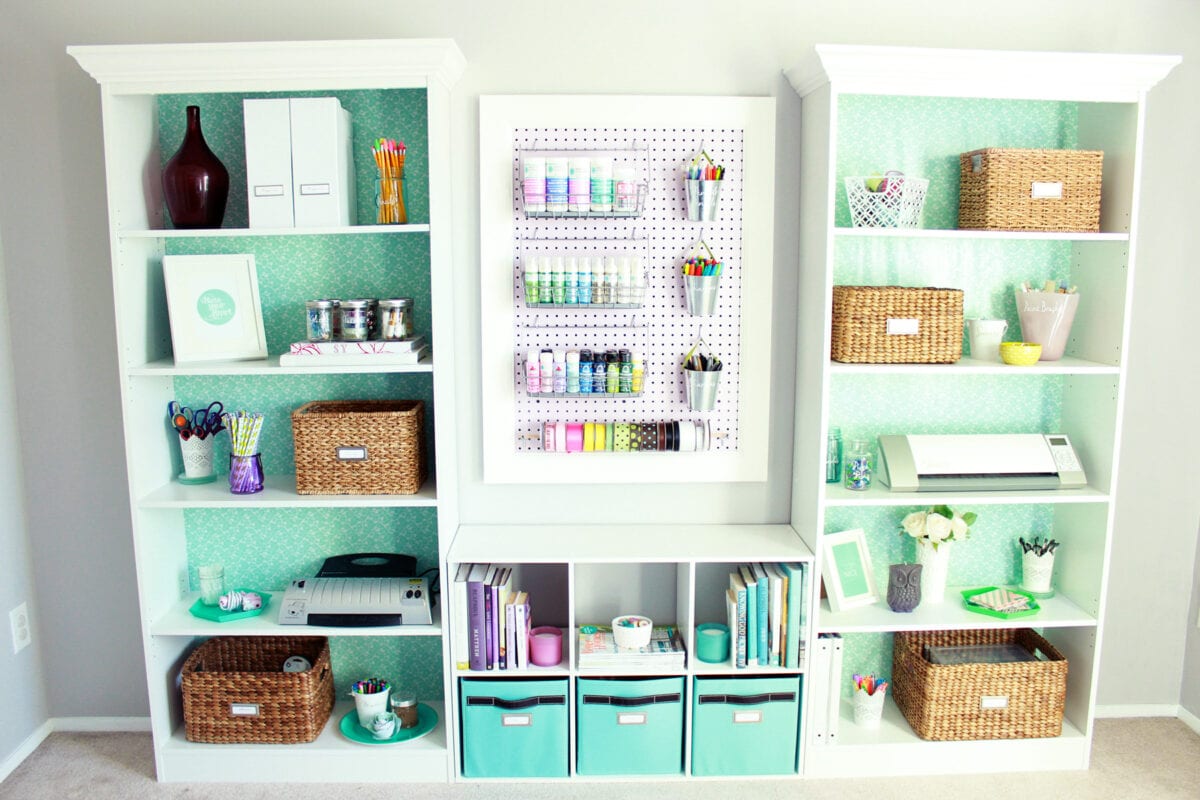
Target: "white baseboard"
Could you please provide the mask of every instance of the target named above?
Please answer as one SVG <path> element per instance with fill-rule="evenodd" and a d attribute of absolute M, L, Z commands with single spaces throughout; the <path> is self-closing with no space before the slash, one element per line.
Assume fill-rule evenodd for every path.
<path fill-rule="evenodd" d="M 53 730 L 53 724 L 47 720 L 32 733 L 11 753 L 0 764 L 0 782 L 6 779 L 28 756 L 34 752 L 37 748 Z"/>
<path fill-rule="evenodd" d="M 150 717 L 70 717 L 68 718 L 54 718 L 49 722 L 54 732 L 149 732 L 151 728 Z"/>
<path fill-rule="evenodd" d="M 1180 717 L 1181 709 L 1178 704 L 1115 704 L 1113 705 L 1097 705 L 1095 714 L 1096 718 L 1127 718 L 1150 717 Z"/>
<path fill-rule="evenodd" d="M 1200 734 L 1200 717 L 1181 707 L 1180 706 L 1178 717 L 1181 721 L 1198 734 Z"/>

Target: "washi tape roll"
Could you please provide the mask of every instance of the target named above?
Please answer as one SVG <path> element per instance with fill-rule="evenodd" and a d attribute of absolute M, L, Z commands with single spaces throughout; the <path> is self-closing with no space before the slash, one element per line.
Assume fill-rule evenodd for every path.
<path fill-rule="evenodd" d="M 587 422 L 583 424 L 583 451 L 590 452 L 594 451 L 595 439 L 595 423 Z"/>
<path fill-rule="evenodd" d="M 546 452 L 554 452 L 554 431 L 555 423 L 551 422 L 546 422 L 543 426 L 543 450 Z"/>
<path fill-rule="evenodd" d="M 614 450 L 618 452 L 629 452 L 631 443 L 630 426 L 628 423 L 615 423 L 615 435 Z"/>
<path fill-rule="evenodd" d="M 672 423 L 672 427 L 676 429 L 677 435 L 675 438 L 675 449 L 681 452 L 694 452 L 696 449 L 696 429 L 694 424 L 690 421 Z"/>
<path fill-rule="evenodd" d="M 616 439 L 615 434 L 615 427 L 614 423 L 606 423 L 606 451 L 611 452 L 615 451 L 615 443 Z"/>
<path fill-rule="evenodd" d="M 594 423 L 594 436 L 595 440 L 594 449 L 597 452 L 602 452 L 607 449 L 606 432 L 608 427 L 603 423 Z"/>
<path fill-rule="evenodd" d="M 566 422 L 555 422 L 555 430 L 554 439 L 556 452 L 566 452 Z"/>

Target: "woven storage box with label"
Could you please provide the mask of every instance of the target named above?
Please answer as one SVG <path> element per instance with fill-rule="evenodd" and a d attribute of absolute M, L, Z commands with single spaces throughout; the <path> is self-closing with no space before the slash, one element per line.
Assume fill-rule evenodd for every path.
<path fill-rule="evenodd" d="M 318 401 L 305 404 L 291 413 L 295 450 L 297 493 L 302 494 L 416 494 L 425 477 L 423 401 Z"/>
<path fill-rule="evenodd" d="M 192 742 L 293 744 L 316 740 L 327 721 L 335 704 L 328 639 L 321 637 L 262 637 L 228 636 L 209 639 L 190 654 L 182 668 L 182 689 L 186 738 Z M 283 664 L 292 656 L 303 656 L 313 666 L 304 672 L 283 672 Z"/>
<path fill-rule="evenodd" d="M 1054 737 L 1061 734 L 1068 664 L 1064 656 L 1045 639 L 1030 629 L 984 629 L 976 630 L 896 632 L 894 641 L 892 689 L 895 702 L 919 737 L 930 740 L 971 740 Z M 995 645 L 1014 644 L 1045 659 L 1007 663 L 971 663 L 933 664 L 926 657 L 925 647 Z"/>
<path fill-rule="evenodd" d="M 1016 149 L 989 148 L 960 154 L 960 188 L 959 229 L 1092 232 L 1099 232 L 1103 151 Z"/>
<path fill-rule="evenodd" d="M 963 292 L 957 289 L 910 288 L 891 286 L 833 286 L 831 358 L 835 361 L 857 363 L 953 363 L 961 359 L 963 330 Z"/>

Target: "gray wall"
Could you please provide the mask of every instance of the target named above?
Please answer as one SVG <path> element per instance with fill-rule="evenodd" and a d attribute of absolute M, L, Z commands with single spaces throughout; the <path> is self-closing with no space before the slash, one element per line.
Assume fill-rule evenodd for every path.
<path fill-rule="evenodd" d="M 23 481 L 20 458 L 0 459 L 0 629 L 0 719 L 6 721 L 0 727 L 0 778 L 4 774 L 2 766 L 8 754 L 12 753 L 47 719 L 48 713 L 42 674 L 41 646 L 42 635 L 37 626 L 32 580 L 32 562 L 22 496 Z M 0 440 L 9 443 L 9 452 L 16 455 L 18 451 L 19 433 L 16 417 L 16 396 L 13 383 L 12 354 L 8 324 L 0 324 Z M 13 653 L 9 636 L 8 611 L 26 601 L 34 633 L 33 643 L 18 654 Z M 0 269 L 0 309 L 6 307 L 7 295 L 4 271 Z M 4 262 L 2 240 L 0 240 L 0 268 Z M 4 176 L 0 169 L 0 186 Z M 0 144 L 6 139 L 0 134 Z"/>
<path fill-rule="evenodd" d="M 1185 348 L 1166 348 L 1195 304 L 1194 254 L 1200 250 L 1189 185 L 1199 172 L 1200 5 L 1186 0 L 1014 1 L 987 9 L 953 0 L 800 3 L 793 0 L 658 2 L 552 3 L 538 2 L 391 4 L 383 14 L 379 2 L 300 0 L 218 0 L 187 6 L 139 0 L 43 5 L 0 0 L 4 22 L 0 29 L 0 143 L 0 231 L 4 242 L 13 334 L 13 360 L 38 608 L 41 613 L 47 683 L 61 687 L 50 699 L 49 716 L 146 714 L 121 445 L 103 190 L 97 86 L 63 53 L 67 44 L 142 42 L 442 36 L 455 38 L 470 63 L 453 104 L 456 304 L 463 312 L 459 376 L 464 520 L 516 520 L 537 490 L 483 486 L 479 432 L 477 97 L 481 94 L 517 93 L 776 94 L 782 91 L 779 71 L 795 63 L 817 42 L 1022 49 L 1182 53 L 1186 62 L 1151 95 L 1131 378 L 1099 702 L 1107 704 L 1179 702 L 1200 493 L 1189 491 L 1198 477 L 1194 460 L 1162 468 L 1163 443 L 1188 456 L 1197 452 L 1197 428 L 1186 399 L 1196 396 L 1196 356 Z M 769 481 L 759 486 L 640 488 L 646 518 L 663 519 L 684 499 L 702 495 L 728 519 L 786 520 L 790 477 L 786 454 L 774 453 Z M 682 57 L 678 41 L 682 35 L 714 43 L 700 60 Z M 788 389 L 773 399 L 776 422 L 788 426 Z M 81 594 L 89 601 L 70 607 L 48 601 Z M 779 263 L 782 286 L 794 285 L 790 264 Z M 74 659 L 81 652 L 90 658 L 84 681 Z M 792 322 L 784 316 L 775 342 L 786 341 Z M 777 386 L 788 387 L 792 376 L 779 374 Z"/>

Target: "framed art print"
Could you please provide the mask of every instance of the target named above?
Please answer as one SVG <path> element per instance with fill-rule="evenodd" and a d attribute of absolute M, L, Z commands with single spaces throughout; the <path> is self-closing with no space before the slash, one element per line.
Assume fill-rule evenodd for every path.
<path fill-rule="evenodd" d="M 822 573 L 831 609 L 836 612 L 878 602 L 879 597 L 874 582 L 872 567 L 863 529 L 853 529 L 845 531 L 824 534 L 821 538 L 822 546 Z"/>
<path fill-rule="evenodd" d="M 254 256 L 250 254 L 228 254 L 224 255 L 166 255 L 162 262 L 175 363 L 180 364 L 210 361 L 266 359 L 267 352 Z"/>

